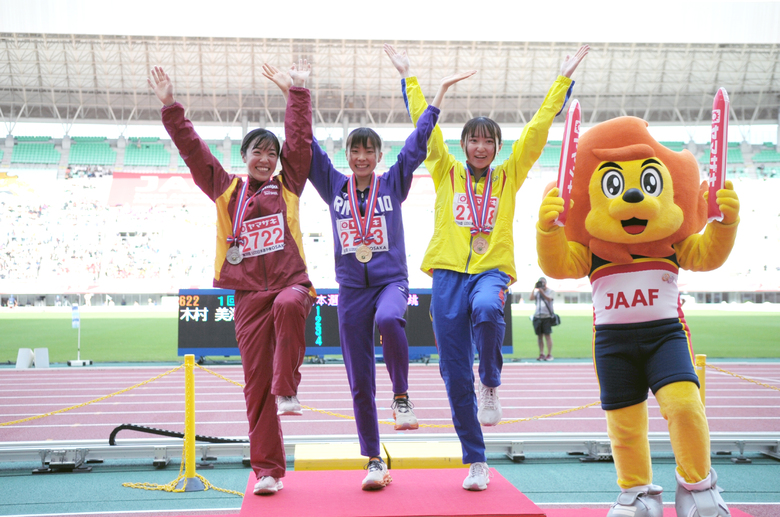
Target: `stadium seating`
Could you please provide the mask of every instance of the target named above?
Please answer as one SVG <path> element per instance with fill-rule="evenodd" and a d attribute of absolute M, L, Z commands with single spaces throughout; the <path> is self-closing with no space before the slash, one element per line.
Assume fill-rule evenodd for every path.
<path fill-rule="evenodd" d="M 58 164 L 60 160 L 60 152 L 55 149 L 54 144 L 40 143 L 17 143 L 14 147 L 11 159 L 11 164 Z"/>
<path fill-rule="evenodd" d="M 538 161 L 539 166 L 544 167 L 558 168 L 560 162 L 561 148 L 562 147 L 549 145 L 544 148 L 539 160 Z"/>
<path fill-rule="evenodd" d="M 130 139 L 130 141 L 125 149 L 124 167 L 140 166 L 151 167 L 169 167 L 171 156 L 162 143 L 156 143 L 155 141 L 160 139 L 145 139 Z"/>
<path fill-rule="evenodd" d="M 222 148 L 218 148 L 216 144 L 208 144 L 209 149 L 216 158 L 220 163 L 224 164 Z M 184 161 L 181 157 L 181 155 L 178 155 L 178 167 L 186 167 L 186 163 Z M 232 162 L 231 167 L 232 169 Z"/>
<path fill-rule="evenodd" d="M 113 166 L 116 162 L 116 150 L 112 149 L 110 145 L 105 138 L 97 137 L 77 137 L 71 144 L 68 160 L 70 165 L 90 165 Z"/>
<path fill-rule="evenodd" d="M 773 163 L 780 162 L 780 154 L 774 150 L 763 150 L 753 155 L 753 163 Z"/>
<path fill-rule="evenodd" d="M 240 145 L 233 144 L 231 147 L 231 168 L 237 168 L 244 167 L 244 163 L 240 151 Z"/>
<path fill-rule="evenodd" d="M 53 139 L 49 136 L 17 136 L 15 138 L 17 142 L 47 142 Z"/>

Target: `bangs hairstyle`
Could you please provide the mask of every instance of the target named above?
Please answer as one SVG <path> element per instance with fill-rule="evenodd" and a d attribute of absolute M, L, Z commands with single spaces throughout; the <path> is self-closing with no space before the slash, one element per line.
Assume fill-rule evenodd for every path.
<path fill-rule="evenodd" d="M 470 120 L 463 127 L 461 138 L 461 145 L 465 145 L 468 139 L 473 136 L 493 138 L 496 142 L 496 153 L 498 152 L 498 148 L 502 142 L 501 130 L 499 125 L 491 119 L 486 117 L 478 117 Z"/>
<path fill-rule="evenodd" d="M 257 148 L 264 149 L 273 146 L 278 156 L 280 153 L 280 144 L 278 138 L 272 133 L 265 129 L 259 128 L 253 130 L 246 135 L 243 140 L 241 145 L 240 152 L 243 157 L 247 156 L 247 152 Z"/>
<path fill-rule="evenodd" d="M 349 151 L 354 146 L 359 146 L 368 147 L 369 142 L 378 154 L 382 150 L 382 141 L 379 135 L 374 130 L 364 127 L 353 130 L 347 137 L 345 150 Z"/>

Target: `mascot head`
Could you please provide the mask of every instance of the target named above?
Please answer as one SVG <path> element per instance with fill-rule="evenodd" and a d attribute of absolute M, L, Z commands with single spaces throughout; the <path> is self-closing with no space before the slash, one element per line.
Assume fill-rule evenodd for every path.
<path fill-rule="evenodd" d="M 620 117 L 594 126 L 581 136 L 578 145 L 572 188 L 573 207 L 567 219 L 565 230 L 568 239 L 589 247 L 594 254 L 611 262 L 624 263 L 632 262 L 631 255 L 662 257 L 673 255 L 672 245 L 701 230 L 707 222 L 706 203 L 702 194 L 706 188 L 706 181 L 700 185 L 698 163 L 689 151 L 675 152 L 659 144 L 647 131 L 647 122 L 635 117 Z"/>

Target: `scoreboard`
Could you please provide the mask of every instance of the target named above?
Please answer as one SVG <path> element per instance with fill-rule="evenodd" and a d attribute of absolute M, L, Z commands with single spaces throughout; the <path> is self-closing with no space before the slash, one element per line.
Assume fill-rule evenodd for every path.
<path fill-rule="evenodd" d="M 178 356 L 192 354 L 199 357 L 240 355 L 235 335 L 234 321 L 235 305 L 234 291 L 222 289 L 189 289 L 179 291 L 178 338 Z M 306 322 L 306 356 L 341 355 L 337 314 L 338 289 L 318 289 L 318 293 Z M 406 318 L 406 332 L 409 343 L 409 357 L 414 360 L 437 353 L 429 312 L 431 297 L 431 289 L 412 289 L 409 294 Z M 506 332 L 502 348 L 504 354 L 512 354 L 511 297 L 507 296 L 507 305 L 504 312 Z M 377 357 L 382 355 L 381 336 L 375 328 L 374 344 Z"/>

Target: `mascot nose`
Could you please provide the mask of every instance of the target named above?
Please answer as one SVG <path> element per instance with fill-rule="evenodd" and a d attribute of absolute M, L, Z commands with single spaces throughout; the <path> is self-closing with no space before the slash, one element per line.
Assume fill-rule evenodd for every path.
<path fill-rule="evenodd" d="M 635 188 L 631 188 L 625 192 L 622 198 L 625 202 L 632 203 L 637 203 L 641 202 L 644 198 L 643 194 L 640 190 Z"/>

